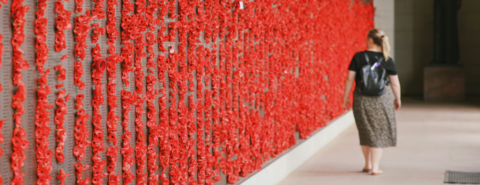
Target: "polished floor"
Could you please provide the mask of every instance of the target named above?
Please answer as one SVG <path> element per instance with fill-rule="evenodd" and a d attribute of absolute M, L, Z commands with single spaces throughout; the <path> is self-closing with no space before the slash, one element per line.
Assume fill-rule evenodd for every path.
<path fill-rule="evenodd" d="M 480 172 L 480 103 L 453 104 L 449 103 L 425 103 L 419 100 L 410 99 L 405 102 L 401 110 L 397 111 L 397 147 L 385 149 L 380 167 L 385 174 L 378 176 L 374 176 L 360 172 L 364 164 L 364 160 L 360 150 L 357 130 L 355 125 L 351 126 L 282 181 L 279 185 L 414 185 L 436 185 L 443 184 L 445 170 Z"/>

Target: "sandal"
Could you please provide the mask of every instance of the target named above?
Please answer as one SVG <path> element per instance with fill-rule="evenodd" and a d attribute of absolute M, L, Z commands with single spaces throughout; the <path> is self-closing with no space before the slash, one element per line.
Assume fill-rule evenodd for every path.
<path fill-rule="evenodd" d="M 362 172 L 371 172 L 371 169 L 365 168 L 363 168 Z"/>

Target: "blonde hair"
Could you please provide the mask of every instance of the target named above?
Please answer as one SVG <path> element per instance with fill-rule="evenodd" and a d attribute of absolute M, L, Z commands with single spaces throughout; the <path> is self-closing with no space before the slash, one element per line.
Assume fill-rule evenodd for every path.
<path fill-rule="evenodd" d="M 390 53 L 390 49 L 389 40 L 387 36 L 385 34 L 383 30 L 379 29 L 371 29 L 368 34 L 368 38 L 371 38 L 376 45 L 380 46 L 385 59 L 385 61 L 387 61 L 389 57 Z"/>

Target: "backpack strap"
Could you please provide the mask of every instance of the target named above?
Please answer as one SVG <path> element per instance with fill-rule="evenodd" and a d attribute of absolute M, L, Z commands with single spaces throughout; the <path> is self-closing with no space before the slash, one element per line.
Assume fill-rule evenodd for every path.
<path fill-rule="evenodd" d="M 367 64 L 370 65 L 369 58 L 366 52 L 364 52 L 364 54 Z"/>
<path fill-rule="evenodd" d="M 369 58 L 366 51 L 364 51 L 364 55 L 367 63 L 369 65 L 371 65 L 370 62 Z M 377 62 L 381 62 L 382 60 L 382 58 L 379 58 Z"/>

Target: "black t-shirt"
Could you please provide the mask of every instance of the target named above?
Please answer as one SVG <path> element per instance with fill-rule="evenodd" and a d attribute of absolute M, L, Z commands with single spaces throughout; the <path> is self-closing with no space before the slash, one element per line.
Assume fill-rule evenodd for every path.
<path fill-rule="evenodd" d="M 361 80 L 359 75 L 361 70 L 362 70 L 362 67 L 366 65 L 366 61 L 364 53 L 366 53 L 369 59 L 370 66 L 371 65 L 380 60 L 381 62 L 382 60 L 381 65 L 386 71 L 388 75 L 397 75 L 397 73 L 395 65 L 392 59 L 392 58 L 389 57 L 387 61 L 385 62 L 383 54 L 384 53 L 371 51 L 366 51 L 364 52 L 357 52 L 354 56 L 348 68 L 351 71 L 355 71 L 356 73 L 356 77 L 355 79 L 357 83 L 360 79 Z"/>

